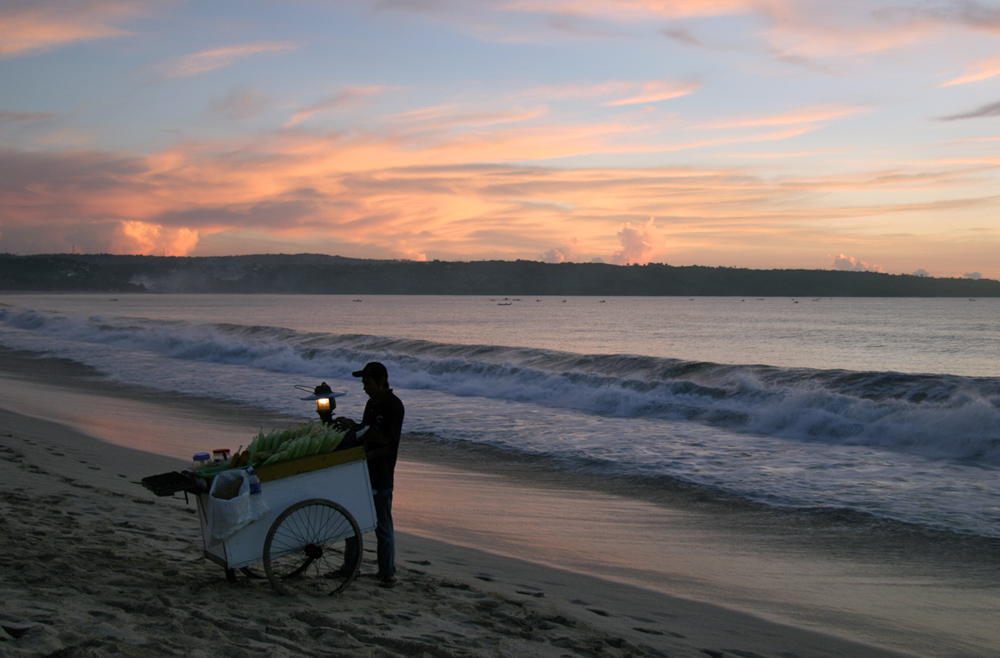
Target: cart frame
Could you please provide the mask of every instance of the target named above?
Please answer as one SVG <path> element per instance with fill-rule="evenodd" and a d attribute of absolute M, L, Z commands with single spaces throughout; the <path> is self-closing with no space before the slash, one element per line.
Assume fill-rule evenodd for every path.
<path fill-rule="evenodd" d="M 225 568 L 231 579 L 238 568 L 245 571 L 252 565 L 263 563 L 268 578 L 274 588 L 281 593 L 313 591 L 325 594 L 336 594 L 343 590 L 357 574 L 363 552 L 362 535 L 376 527 L 376 517 L 364 446 L 261 467 L 256 470 L 261 483 L 261 495 L 270 511 L 222 541 L 214 539 L 208 523 L 208 506 L 213 504 L 208 492 L 198 492 L 196 496 L 205 557 Z"/>

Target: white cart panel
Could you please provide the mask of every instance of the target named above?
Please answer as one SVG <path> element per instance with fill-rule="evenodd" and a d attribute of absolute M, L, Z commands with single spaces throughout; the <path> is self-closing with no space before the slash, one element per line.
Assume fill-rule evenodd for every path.
<path fill-rule="evenodd" d="M 354 517 L 362 534 L 375 529 L 376 518 L 366 460 L 363 459 L 264 482 L 261 494 L 270 511 L 263 517 L 249 524 L 224 541 L 214 544 L 207 521 L 206 506 L 211 504 L 207 493 L 198 495 L 198 509 L 206 557 L 230 569 L 237 569 L 262 562 L 265 539 L 275 519 L 286 509 L 299 502 L 311 499 L 324 499 L 341 505 Z"/>

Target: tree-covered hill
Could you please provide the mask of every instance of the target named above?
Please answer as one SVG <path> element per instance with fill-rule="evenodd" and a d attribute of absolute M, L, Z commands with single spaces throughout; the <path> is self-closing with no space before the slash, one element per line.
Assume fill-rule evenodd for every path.
<path fill-rule="evenodd" d="M 999 281 L 818 270 L 766 270 L 657 264 L 624 266 L 595 263 L 550 264 L 533 261 L 432 262 L 365 260 L 313 254 L 215 257 L 177 257 L 65 254 L 17 256 L 0 254 L 0 291 L 74 291 L 182 293 L 421 294 L 510 295 L 683 296 L 737 296 L 1000 297 Z"/>

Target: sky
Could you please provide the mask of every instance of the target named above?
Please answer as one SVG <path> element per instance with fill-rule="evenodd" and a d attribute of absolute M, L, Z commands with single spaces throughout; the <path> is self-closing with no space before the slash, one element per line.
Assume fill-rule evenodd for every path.
<path fill-rule="evenodd" d="M 0 0 L 0 242 L 6 253 L 102 253 L 205 256 L 268 253 L 325 253 L 357 258 L 429 260 L 516 260 L 722 266 L 761 269 L 830 269 L 1000 279 L 1000 0 L 121 0 Z"/>

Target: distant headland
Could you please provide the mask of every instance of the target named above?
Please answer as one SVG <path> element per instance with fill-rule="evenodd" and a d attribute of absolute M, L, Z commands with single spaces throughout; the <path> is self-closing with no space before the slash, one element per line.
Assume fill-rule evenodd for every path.
<path fill-rule="evenodd" d="M 128 256 L 100 254 L 55 254 L 23 256 L 0 254 L 0 291 L 37 292 L 234 293 L 473 295 L 643 296 L 938 297 L 1000 297 L 1000 281 L 988 279 L 944 278 L 910 275 L 820 270 L 769 270 L 657 264 L 623 266 L 598 263 L 545 263 L 533 261 L 434 261 L 370 260 L 311 254 L 204 257 Z"/>

